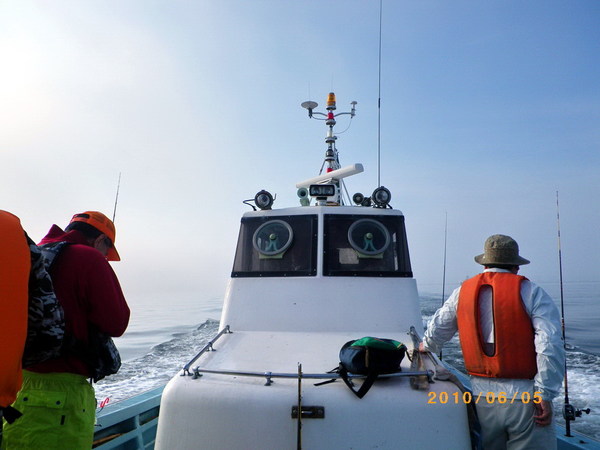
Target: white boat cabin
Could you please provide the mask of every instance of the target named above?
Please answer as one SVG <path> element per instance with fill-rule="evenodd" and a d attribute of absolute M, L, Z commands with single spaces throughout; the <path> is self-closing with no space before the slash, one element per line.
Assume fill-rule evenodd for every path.
<path fill-rule="evenodd" d="M 189 448 L 234 449 L 262 448 L 275 449 L 328 449 L 471 448 L 467 410 L 460 390 L 454 383 L 430 379 L 425 389 L 413 389 L 410 377 L 379 378 L 364 398 L 357 398 L 341 380 L 315 386 L 336 375 L 326 373 L 338 366 L 340 349 L 347 341 L 367 336 L 395 339 L 405 343 L 411 353 L 413 343 L 408 333 L 411 327 L 422 331 L 422 322 L 416 285 L 411 268 L 403 215 L 399 210 L 354 206 L 303 206 L 294 208 L 247 212 L 242 219 L 232 274 L 226 290 L 219 335 L 205 350 L 169 382 L 163 394 L 156 445 L 158 449 Z M 436 358 L 423 358 L 421 369 L 432 373 L 440 367 Z M 411 361 L 406 357 L 400 366 L 403 372 L 411 372 Z"/>

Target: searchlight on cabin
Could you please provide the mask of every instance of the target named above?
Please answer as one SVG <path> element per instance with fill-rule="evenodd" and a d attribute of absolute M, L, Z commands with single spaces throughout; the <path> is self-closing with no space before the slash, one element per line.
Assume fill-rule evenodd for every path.
<path fill-rule="evenodd" d="M 274 201 L 273 196 L 269 192 L 265 190 L 260 190 L 256 195 L 254 199 L 256 205 L 259 209 L 263 210 L 267 210 L 271 209 L 271 207 Z"/>
<path fill-rule="evenodd" d="M 381 186 L 374 190 L 372 195 L 372 199 L 375 204 L 376 208 L 387 208 L 388 205 L 391 199 L 391 193 L 388 189 L 383 186 Z"/>

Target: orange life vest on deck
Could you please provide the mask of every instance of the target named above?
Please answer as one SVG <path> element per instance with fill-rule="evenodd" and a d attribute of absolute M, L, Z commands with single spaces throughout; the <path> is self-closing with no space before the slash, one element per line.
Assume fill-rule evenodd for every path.
<path fill-rule="evenodd" d="M 531 320 L 522 302 L 520 291 L 521 284 L 526 278 L 512 273 L 494 272 L 484 272 L 464 282 L 460 289 L 457 311 L 457 317 L 460 340 L 466 368 L 471 375 L 499 378 L 532 379 L 537 372 L 536 355 L 534 343 L 534 332 Z M 492 303 L 495 351 L 490 357 L 484 353 L 484 342 L 480 319 L 479 293 L 483 286 L 490 286 L 492 290 Z"/>
<path fill-rule="evenodd" d="M 2 342 L 0 342 L 0 407 L 6 407 L 14 402 L 22 382 L 22 370 L 21 363 L 27 334 L 28 314 L 28 285 L 31 262 L 29 247 L 19 220 L 17 217 L 5 211 L 0 210 L 0 329 L 2 333 Z"/>

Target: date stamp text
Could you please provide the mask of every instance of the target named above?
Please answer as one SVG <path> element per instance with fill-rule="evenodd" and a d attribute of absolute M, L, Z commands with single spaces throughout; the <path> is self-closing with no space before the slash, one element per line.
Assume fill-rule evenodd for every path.
<path fill-rule="evenodd" d="M 434 404 L 461 403 L 466 404 L 473 403 L 477 404 L 482 403 L 492 404 L 496 403 L 501 404 L 511 404 L 515 402 L 529 403 L 531 402 L 538 404 L 542 402 L 541 392 L 534 392 L 532 396 L 530 392 L 519 392 L 509 395 L 505 392 L 480 392 L 476 394 L 467 391 L 463 393 L 459 392 L 447 393 L 449 392 L 434 392 L 428 392 L 428 404 Z"/>

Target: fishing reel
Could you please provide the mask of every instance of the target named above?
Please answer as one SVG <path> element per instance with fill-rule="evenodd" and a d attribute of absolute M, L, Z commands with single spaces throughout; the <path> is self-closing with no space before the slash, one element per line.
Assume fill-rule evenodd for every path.
<path fill-rule="evenodd" d="M 566 403 L 563 407 L 563 418 L 567 421 L 575 421 L 577 417 L 581 417 L 583 413 L 590 414 L 591 410 L 590 408 L 582 409 L 576 409 L 572 404 Z"/>

